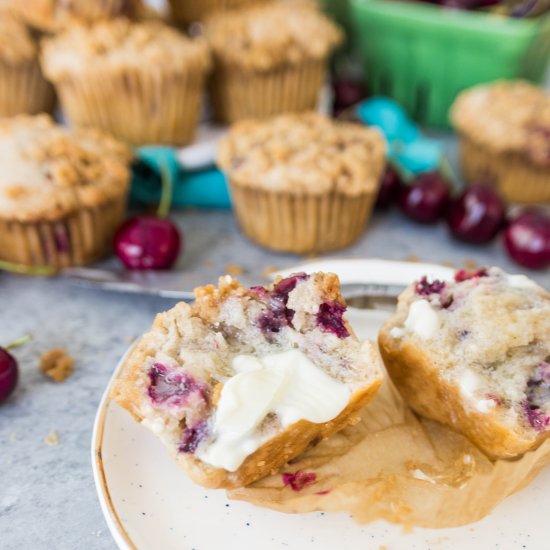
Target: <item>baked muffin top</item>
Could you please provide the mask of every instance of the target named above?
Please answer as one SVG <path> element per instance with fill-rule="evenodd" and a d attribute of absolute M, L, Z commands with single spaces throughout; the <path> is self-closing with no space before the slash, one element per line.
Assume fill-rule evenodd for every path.
<path fill-rule="evenodd" d="M 16 0 L 8 0 L 9 7 L 30 25 L 44 31 L 53 31 L 62 29 L 78 22 L 87 23 L 119 16 L 134 18 L 146 12 L 141 0 Z"/>
<path fill-rule="evenodd" d="M 0 121 L 0 163 L 3 168 L 0 172 L 0 217 L 9 220 L 25 221 L 54 220 L 81 208 L 99 205 L 119 197 L 126 192 L 129 182 L 129 164 L 133 155 L 128 147 L 112 138 L 95 130 L 72 130 L 56 125 L 48 115 L 30 116 L 24 115 Z"/>
<path fill-rule="evenodd" d="M 0 11 L 0 58 L 3 62 L 11 64 L 16 64 L 28 62 L 37 58 L 38 50 L 36 41 L 28 28 L 20 19 L 3 8 Z"/>
<path fill-rule="evenodd" d="M 454 125 L 459 132 L 477 143 L 497 152 L 519 153 L 537 165 L 550 168 L 550 93 L 526 81 L 517 81 L 500 81 L 492 84 L 477 86 L 460 94 L 452 108 L 451 117 Z"/>
<path fill-rule="evenodd" d="M 351 123 L 336 122 L 318 113 L 309 112 L 300 114 L 288 114 L 261 121 L 253 120 L 241 122 L 233 126 L 228 134 L 222 141 L 218 150 L 218 164 L 232 179 L 242 185 L 278 192 L 291 192 L 299 194 L 322 194 L 335 190 L 351 195 L 376 190 L 385 164 L 385 142 L 377 130 Z"/>
<path fill-rule="evenodd" d="M 56 80 L 82 72 L 147 68 L 152 67 L 184 72 L 193 71 L 206 71 L 210 65 L 210 57 L 207 45 L 200 39 L 190 39 L 178 31 L 158 21 L 132 22 L 126 19 L 119 19 L 111 21 L 97 23 L 90 27 L 74 26 L 62 33 L 44 42 L 43 51 L 43 64 L 45 72 L 50 78 Z"/>
<path fill-rule="evenodd" d="M 333 22 L 308 3 L 288 1 L 279 1 L 228 12 L 218 12 L 207 19 L 205 26 L 205 34 L 215 54 L 225 62 L 241 67 L 256 70 L 268 70 L 282 64 L 295 64 L 307 60 L 325 58 L 343 39 L 343 33 Z"/>

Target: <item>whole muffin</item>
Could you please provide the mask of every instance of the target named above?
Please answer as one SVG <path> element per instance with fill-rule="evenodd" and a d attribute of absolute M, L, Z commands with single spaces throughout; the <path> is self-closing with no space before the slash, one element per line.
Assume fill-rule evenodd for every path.
<path fill-rule="evenodd" d="M 466 179 L 471 182 L 486 182 L 494 184 L 510 202 L 531 202 L 550 201 L 550 93 L 525 81 L 501 81 L 493 84 L 478 86 L 462 93 L 453 106 L 451 116 L 454 125 L 460 136 L 461 163 Z"/>
<path fill-rule="evenodd" d="M 186 26 L 192 23 L 201 21 L 207 16 L 215 11 L 238 8 L 254 4 L 265 2 L 267 0 L 169 0 L 171 16 L 175 23 L 179 25 Z"/>
<path fill-rule="evenodd" d="M 131 18 L 139 16 L 144 10 L 141 0 L 15 0 L 9 0 L 10 9 L 20 16 L 30 25 L 40 30 L 48 32 L 57 31 L 76 23 L 89 23 L 121 16 Z"/>
<path fill-rule="evenodd" d="M 46 115 L 22 116 L 0 121 L 0 162 L 3 167 L 0 177 L 0 259 L 30 266 L 50 266 L 56 268 L 89 263 L 101 257 L 109 247 L 114 232 L 124 215 L 130 175 L 128 165 L 131 159 L 131 152 L 126 146 L 110 137 L 93 130 L 72 131 L 57 125 Z"/>
<path fill-rule="evenodd" d="M 215 14 L 205 23 L 205 33 L 213 51 L 215 65 L 211 90 L 213 107 L 218 118 L 225 122 L 232 122 L 246 118 L 259 118 L 287 112 L 297 112 L 315 109 L 326 77 L 328 58 L 335 47 L 341 43 L 343 35 L 338 27 L 308 3 L 281 1 L 234 11 Z"/>
<path fill-rule="evenodd" d="M 42 60 L 45 73 L 54 83 L 65 111 L 74 125 L 102 129 L 134 145 L 155 144 L 183 145 L 192 142 L 199 119 L 204 81 L 211 63 L 207 46 L 202 40 L 191 40 L 176 30 L 156 21 L 133 23 L 123 18 L 107 22 L 100 22 L 90 27 L 76 26 L 44 42 Z"/>
<path fill-rule="evenodd" d="M 37 41 L 25 24 L 15 16 L 3 9 L 0 12 L 0 116 L 4 117 L 27 113 L 32 114 L 51 111 L 54 105 L 55 99 L 53 88 L 43 75 L 39 64 L 38 47 Z"/>
<path fill-rule="evenodd" d="M 218 164 L 226 174 L 230 185 L 236 215 L 243 231 L 249 238 L 270 249 L 299 253 L 324 252 L 343 248 L 357 239 L 364 229 L 374 203 L 385 163 L 385 143 L 378 131 L 351 123 L 335 122 L 321 114 L 309 113 L 282 115 L 265 121 L 251 120 L 236 124 L 222 141 L 218 151 Z"/>

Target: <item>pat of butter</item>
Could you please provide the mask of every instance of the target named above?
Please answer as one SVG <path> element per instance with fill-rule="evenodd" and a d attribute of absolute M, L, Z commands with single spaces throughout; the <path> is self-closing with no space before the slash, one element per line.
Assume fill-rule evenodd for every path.
<path fill-rule="evenodd" d="M 419 300 L 412 303 L 409 310 L 408 316 L 404 324 L 405 328 L 410 331 L 413 332 L 423 339 L 428 339 L 433 337 L 437 332 L 441 324 L 441 321 L 436 311 L 435 311 L 427 300 Z"/>
<path fill-rule="evenodd" d="M 333 419 L 345 408 L 349 401 L 350 391 L 343 383 L 336 381 L 319 368 L 304 354 L 299 349 L 266 356 L 260 359 L 250 355 L 241 355 L 234 358 L 233 367 L 237 373 L 223 387 L 214 419 L 213 428 L 214 441 L 198 454 L 199 458 L 210 465 L 230 471 L 236 471 L 247 456 L 263 444 L 262 435 L 257 429 L 269 413 L 276 413 L 283 429 L 300 420 L 307 420 L 314 423 L 323 423 Z"/>
<path fill-rule="evenodd" d="M 491 399 L 477 399 L 476 394 L 482 383 L 479 377 L 470 369 L 466 369 L 459 380 L 459 387 L 464 398 L 469 401 L 478 412 L 485 414 L 490 412 L 496 405 L 495 401 Z"/>

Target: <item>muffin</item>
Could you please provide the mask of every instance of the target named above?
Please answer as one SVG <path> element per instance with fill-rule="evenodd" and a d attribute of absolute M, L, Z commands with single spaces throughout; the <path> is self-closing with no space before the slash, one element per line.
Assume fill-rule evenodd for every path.
<path fill-rule="evenodd" d="M 59 31 L 76 23 L 89 24 L 96 21 L 109 19 L 115 17 L 123 17 L 134 18 L 142 14 L 145 10 L 140 0 L 23 0 L 7 0 L 11 10 L 22 18 L 30 25 L 37 29 L 47 32 Z"/>
<path fill-rule="evenodd" d="M 93 130 L 72 131 L 56 125 L 46 114 L 33 117 L 21 115 L 16 118 L 0 120 L 0 162 L 3 168 L 0 178 L 0 259 L 28 266 L 48 266 L 55 268 L 89 263 L 101 257 L 109 247 L 114 232 L 124 215 L 130 175 L 128 165 L 131 159 L 129 148 L 110 137 Z"/>
<path fill-rule="evenodd" d="M 357 413 L 374 395 L 381 383 L 381 363 L 375 347 L 371 342 L 359 342 L 344 318 L 346 308 L 336 275 L 320 273 L 309 275 L 300 273 L 278 281 L 268 289 L 260 286 L 246 289 L 229 276 L 221 277 L 218 288 L 212 285 L 195 289 L 196 302 L 191 305 L 182 303 L 157 317 L 150 332 L 144 335 L 126 361 L 110 395 L 139 422 L 154 432 L 167 447 L 171 455 L 196 483 L 213 488 L 232 488 L 245 486 L 277 470 L 313 444 L 358 420 Z"/>
<path fill-rule="evenodd" d="M 202 40 L 192 40 L 175 30 L 157 21 L 134 23 L 123 18 L 107 22 L 101 22 L 89 27 L 75 26 L 45 42 L 42 57 L 44 71 L 56 87 L 64 109 L 73 124 L 86 127 L 96 127 L 134 145 L 153 144 L 186 145 L 193 140 L 199 118 L 204 81 L 210 65 L 209 49 Z"/>
<path fill-rule="evenodd" d="M 7 117 L 22 114 L 33 114 L 52 111 L 55 101 L 53 88 L 43 75 L 39 64 L 38 47 L 37 40 L 24 23 L 5 9 L 0 9 L 0 117 Z"/>
<path fill-rule="evenodd" d="M 265 121 L 251 120 L 235 124 L 220 144 L 217 157 L 218 164 L 227 176 L 237 218 L 244 233 L 252 240 L 270 249 L 297 253 L 326 252 L 348 246 L 360 236 L 365 227 L 374 203 L 385 163 L 385 142 L 377 130 L 352 123 L 336 122 L 322 115 L 311 113 L 281 115 Z"/>
<path fill-rule="evenodd" d="M 478 86 L 462 93 L 453 105 L 451 115 L 452 121 L 460 136 L 460 153 L 463 172 L 469 182 L 487 182 L 495 185 L 506 199 L 513 202 L 533 202 L 550 201 L 550 93 L 524 81 L 502 81 L 493 84 Z"/>
<path fill-rule="evenodd" d="M 214 57 L 214 71 L 211 83 L 211 93 L 213 108 L 218 119 L 229 123 L 246 118 L 260 118 L 287 112 L 297 112 L 315 109 L 327 74 L 327 61 L 332 51 L 342 40 L 343 35 L 338 27 L 322 14 L 308 4 L 281 1 L 230 12 L 215 13 L 205 24 L 205 34 L 211 46 Z"/>
<path fill-rule="evenodd" d="M 379 345 L 388 373 L 408 403 L 418 414 L 448 425 L 465 435 L 491 458 L 513 458 L 535 448 L 550 435 L 550 294 L 523 275 L 509 275 L 496 267 L 471 273 L 457 271 L 454 281 L 446 282 L 424 278 L 411 286 L 400 296 L 397 313 L 379 332 Z"/>
<path fill-rule="evenodd" d="M 210 14 L 216 11 L 244 7 L 249 5 L 262 3 L 268 0 L 169 0 L 171 16 L 175 23 L 182 26 L 186 26 L 192 23 L 201 21 Z"/>

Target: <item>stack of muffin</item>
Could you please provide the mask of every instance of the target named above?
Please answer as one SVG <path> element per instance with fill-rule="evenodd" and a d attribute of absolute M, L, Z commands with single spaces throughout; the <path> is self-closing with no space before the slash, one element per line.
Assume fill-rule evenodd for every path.
<path fill-rule="evenodd" d="M 231 131 L 220 154 L 220 165 L 228 175 L 239 220 L 247 236 L 267 247 L 298 252 L 324 251 L 346 246 L 360 235 L 370 212 L 384 163 L 384 145 L 376 132 L 334 122 L 314 113 L 303 114 L 316 108 L 326 76 L 329 57 L 343 39 L 342 31 L 307 0 L 171 0 L 172 27 L 137 0 L 11 1 L 11 6 L 0 14 L 0 117 L 27 114 L 0 123 L 0 156 L 13 167 L 0 180 L 0 259 L 31 265 L 47 265 L 57 268 L 94 261 L 108 249 L 114 230 L 122 219 L 129 180 L 130 147 L 148 144 L 185 145 L 193 141 L 208 90 L 216 119 L 228 123 L 254 118 Z M 74 131 L 60 127 L 43 115 L 34 118 L 27 115 L 53 111 L 55 93 Z M 277 237 L 268 230 L 272 222 L 282 226 Z M 258 223 L 257 202 L 263 213 Z"/>

